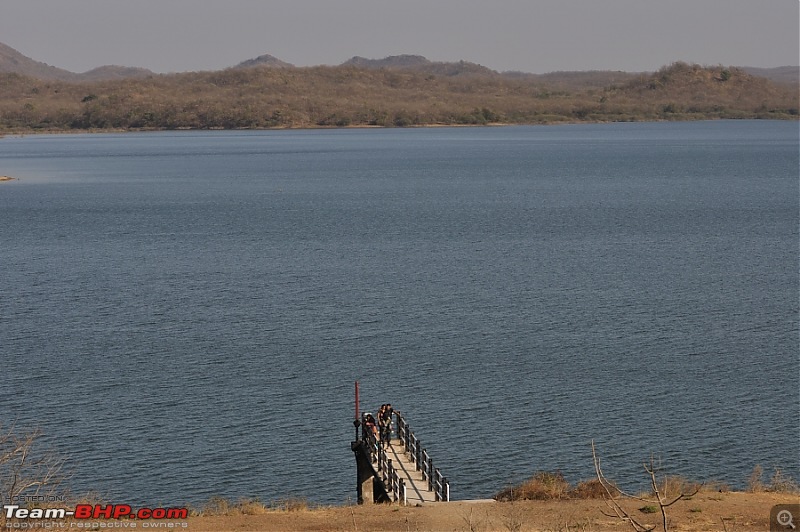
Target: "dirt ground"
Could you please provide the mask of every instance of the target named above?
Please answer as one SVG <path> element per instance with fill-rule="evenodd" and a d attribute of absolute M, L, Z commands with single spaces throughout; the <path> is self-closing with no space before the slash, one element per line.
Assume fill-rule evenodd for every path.
<path fill-rule="evenodd" d="M 611 512 L 601 500 L 567 500 L 563 501 L 481 502 L 456 502 L 431 504 L 421 507 L 403 507 L 395 505 L 347 506 L 293 511 L 267 510 L 255 515 L 193 517 L 172 529 L 196 531 L 337 531 L 360 532 L 385 531 L 455 531 L 478 532 L 505 531 L 618 531 L 633 530 L 629 524 L 602 514 Z M 770 510 L 777 504 L 800 504 L 800 495 L 792 494 L 725 492 L 701 492 L 690 499 L 680 501 L 668 509 L 669 530 L 682 531 L 762 532 L 770 530 Z M 623 506 L 640 522 L 655 525 L 661 530 L 661 513 L 641 513 L 642 501 L 633 501 Z"/>

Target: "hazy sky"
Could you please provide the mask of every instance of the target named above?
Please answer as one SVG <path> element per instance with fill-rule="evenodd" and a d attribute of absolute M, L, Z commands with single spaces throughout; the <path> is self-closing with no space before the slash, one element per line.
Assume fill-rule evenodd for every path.
<path fill-rule="evenodd" d="M 299 66 L 340 63 L 355 55 L 376 58 L 399 54 L 419 54 L 436 61 L 468 60 L 499 70 L 517 70 L 538 73 L 560 70 L 610 69 L 632 71 L 653 70 L 677 60 L 711 65 L 762 66 L 798 65 L 800 14 L 799 0 L 288 0 L 0 0 L 0 41 L 37 60 L 79 73 L 106 64 L 144 67 L 159 72 L 221 69 L 266 53 Z"/>

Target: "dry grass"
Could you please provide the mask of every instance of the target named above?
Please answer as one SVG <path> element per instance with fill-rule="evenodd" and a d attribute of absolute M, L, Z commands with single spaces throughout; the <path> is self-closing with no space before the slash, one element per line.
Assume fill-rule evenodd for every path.
<path fill-rule="evenodd" d="M 225 516 L 260 515 L 269 512 L 301 512 L 310 510 L 311 508 L 307 499 L 300 497 L 295 497 L 283 499 L 267 505 L 256 499 L 244 498 L 234 502 L 222 497 L 213 497 L 204 505 L 200 508 L 193 511 L 192 514 L 196 516 Z"/>
<path fill-rule="evenodd" d="M 306 498 L 296 497 L 282 500 L 278 504 L 278 508 L 283 510 L 289 512 L 305 511 L 309 509 L 309 504 Z"/>
<path fill-rule="evenodd" d="M 780 468 L 776 468 L 768 483 L 763 483 L 763 468 L 757 464 L 754 468 L 748 480 L 748 484 L 747 491 L 751 493 L 768 492 L 777 493 L 800 494 L 800 487 L 794 479 L 785 475 Z"/>
<path fill-rule="evenodd" d="M 568 498 L 568 494 L 571 488 L 569 484 L 564 478 L 562 473 L 558 471 L 554 472 L 538 471 L 529 479 L 518 485 L 507 488 L 496 494 L 494 498 L 499 501 L 530 500 L 551 500 Z"/>
<path fill-rule="evenodd" d="M 782 469 L 776 468 L 774 473 L 770 480 L 768 491 L 778 493 L 794 493 L 792 494 L 800 493 L 800 486 L 791 478 L 783 474 Z"/>
<path fill-rule="evenodd" d="M 602 499 L 607 493 L 601 483 L 596 479 L 581 481 L 574 487 L 564 478 L 562 473 L 558 471 L 554 472 L 539 471 L 526 481 L 518 485 L 506 488 L 497 493 L 494 498 L 499 501 L 532 500 L 594 499 Z"/>
<path fill-rule="evenodd" d="M 503 502 L 456 502 L 428 504 L 420 507 L 391 505 L 373 505 L 312 508 L 307 511 L 269 511 L 261 515 L 245 515 L 192 517 L 187 520 L 188 530 L 251 530 L 260 532 L 298 530 L 331 531 L 423 531 L 434 530 L 487 532 L 517 530 L 521 532 L 543 531 L 610 530 L 632 530 L 629 526 L 603 514 L 603 504 L 597 500 L 568 499 Z M 790 504 L 797 501 L 794 495 L 771 493 L 705 493 L 701 492 L 688 504 L 671 506 L 670 529 L 692 532 L 706 532 L 710 530 L 722 530 L 721 520 L 725 518 L 729 532 L 735 522 L 735 532 L 762 532 L 769 529 L 769 509 L 776 504 Z M 622 501 L 623 506 L 642 523 L 660 530 L 662 517 L 659 512 L 649 514 L 638 511 L 643 505 L 642 501 Z"/>
<path fill-rule="evenodd" d="M 748 480 L 748 484 L 747 491 L 751 493 L 756 493 L 765 491 L 765 487 L 762 481 L 763 473 L 763 469 L 758 463 L 754 468 Z"/>
<path fill-rule="evenodd" d="M 566 480 L 560 472 L 550 472 L 538 471 L 530 478 L 520 484 L 506 488 L 497 493 L 494 498 L 499 501 L 528 500 L 575 500 L 602 499 L 608 496 L 599 480 L 593 479 L 578 482 L 574 487 Z M 692 493 L 697 490 L 707 493 L 728 493 L 732 491 L 728 484 L 714 481 L 701 483 L 678 475 L 667 475 L 659 482 L 658 488 L 662 496 L 669 498 L 682 494 Z M 798 485 L 778 468 L 768 484 L 760 483 L 761 470 L 758 466 L 754 473 L 759 478 L 755 482 L 752 474 L 747 492 L 754 493 L 763 492 L 786 493 L 798 493 Z M 642 498 L 651 498 L 655 496 L 652 490 L 636 495 Z M 615 486 L 610 485 L 610 489 L 614 492 Z"/>
<path fill-rule="evenodd" d="M 704 485 L 703 483 L 691 481 L 682 476 L 676 475 L 665 475 L 658 484 L 658 488 L 661 496 L 668 499 L 683 494 L 689 494 L 700 490 Z M 646 495 L 650 497 L 655 497 L 656 493 L 652 491 Z"/>
<path fill-rule="evenodd" d="M 607 494 L 599 480 L 595 479 L 579 482 L 569 493 L 571 499 L 603 499 Z"/>
<path fill-rule="evenodd" d="M 267 507 L 256 499 L 242 499 L 234 503 L 222 497 L 212 497 L 202 508 L 193 512 L 194 515 L 205 516 L 221 516 L 244 515 L 259 515 L 268 511 Z"/>

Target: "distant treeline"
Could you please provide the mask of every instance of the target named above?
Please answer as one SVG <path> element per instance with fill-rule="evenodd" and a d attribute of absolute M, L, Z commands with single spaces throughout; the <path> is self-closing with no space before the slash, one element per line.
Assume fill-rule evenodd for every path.
<path fill-rule="evenodd" d="M 682 120 L 732 118 L 798 119 L 798 95 L 796 89 L 753 76 L 735 68 L 713 67 L 676 63 L 654 73 L 635 75 L 621 73 L 618 82 L 603 85 L 537 77 L 469 71 L 448 75 L 410 69 L 366 68 L 355 65 L 302 68 L 242 68 L 211 72 L 155 75 L 140 79 L 75 83 L 39 80 L 15 74 L 0 74 L 0 133 L 39 131 L 282 128 L 367 126 L 401 127 L 431 125 L 492 124 L 533 124 L 567 122 Z"/>

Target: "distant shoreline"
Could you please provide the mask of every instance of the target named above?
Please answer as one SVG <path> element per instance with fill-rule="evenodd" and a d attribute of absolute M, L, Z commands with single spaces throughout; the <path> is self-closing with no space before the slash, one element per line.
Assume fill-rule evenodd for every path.
<path fill-rule="evenodd" d="M 46 129 L 7 131 L 0 135 L 0 141 L 4 138 L 18 138 L 34 135 L 80 135 L 134 133 L 172 132 L 271 131 L 307 131 L 330 130 L 353 130 L 376 129 L 381 130 L 458 128 L 483 128 L 574 125 L 629 123 L 702 122 L 706 121 L 710 122 L 723 121 L 739 122 L 743 120 L 788 122 L 800 121 L 800 115 L 791 117 L 743 118 L 718 118 L 708 117 L 671 120 L 661 119 L 631 120 L 562 120 L 547 122 L 515 123 L 459 124 L 438 123 L 420 124 L 399 127 L 395 126 L 369 125 L 363 124 L 342 126 L 314 125 L 238 128 L 223 128 L 219 127 L 201 128 L 182 127 L 174 128 L 101 128 L 79 129 Z M 13 177 L 0 176 L 0 180 L 19 180 Z"/>

